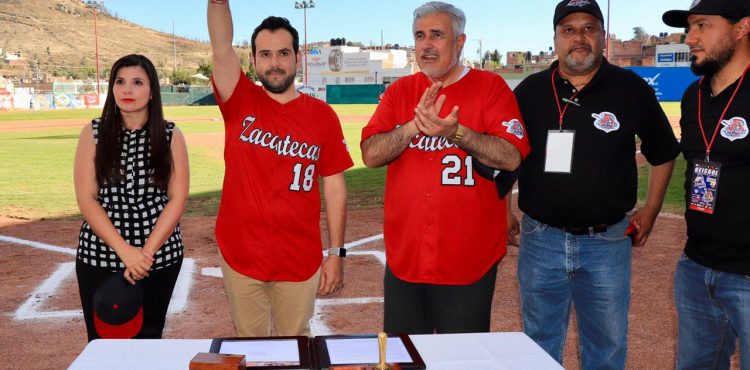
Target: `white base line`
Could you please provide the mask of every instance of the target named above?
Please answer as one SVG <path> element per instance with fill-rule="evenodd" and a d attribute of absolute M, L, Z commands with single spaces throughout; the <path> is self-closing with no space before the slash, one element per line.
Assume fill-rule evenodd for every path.
<path fill-rule="evenodd" d="M 384 238 L 384 234 L 380 234 L 369 237 L 356 241 L 348 243 L 345 243 L 344 247 L 347 248 L 352 248 L 373 242 Z"/>
<path fill-rule="evenodd" d="M 46 299 L 54 294 L 57 289 L 65 279 L 73 273 L 75 269 L 75 262 L 68 262 L 60 264 L 55 272 L 40 285 L 35 289 L 30 298 L 25 301 L 15 312 L 14 317 L 17 320 L 48 319 L 52 319 L 76 317 L 82 316 L 82 310 L 70 310 L 43 312 L 39 310 Z"/>
<path fill-rule="evenodd" d="M 55 294 L 64 279 L 72 275 L 75 269 L 75 262 L 67 262 L 59 265 L 56 271 L 40 285 L 36 289 L 31 295 L 16 311 L 13 316 L 17 320 L 42 319 L 52 319 L 78 317 L 82 316 L 82 310 L 41 311 L 44 301 Z M 184 311 L 187 307 L 189 292 L 192 284 L 195 261 L 190 258 L 185 258 L 174 290 L 168 313 L 172 314 Z M 48 244 L 0 235 L 0 241 L 22 245 L 44 250 L 76 256 L 76 249 L 56 246 Z"/>
<path fill-rule="evenodd" d="M 65 279 L 73 275 L 75 268 L 75 262 L 67 262 L 59 265 L 56 271 L 40 285 L 39 285 L 31 295 L 16 311 L 13 315 L 14 319 L 19 320 L 48 319 L 55 319 L 81 317 L 83 312 L 79 310 L 41 311 L 41 309 L 48 298 L 54 296 L 57 290 Z M 195 261 L 190 258 L 185 258 L 178 277 L 168 311 L 169 314 L 179 313 L 186 310 L 190 288 L 192 284 Z"/>
<path fill-rule="evenodd" d="M 0 235 L 0 241 L 3 241 L 16 244 L 24 245 L 39 249 L 72 255 L 76 255 L 76 249 L 70 248 L 61 247 L 43 243 L 32 241 L 11 237 Z"/>

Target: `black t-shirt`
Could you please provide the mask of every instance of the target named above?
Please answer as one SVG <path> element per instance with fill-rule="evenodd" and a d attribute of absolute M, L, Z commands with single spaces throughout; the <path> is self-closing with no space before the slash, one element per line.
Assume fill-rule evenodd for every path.
<path fill-rule="evenodd" d="M 711 149 L 710 161 L 722 163 L 713 215 L 691 210 L 686 205 L 687 240 L 685 252 L 688 257 L 705 266 L 722 271 L 745 275 L 750 274 L 750 189 L 750 140 L 747 121 L 750 117 L 750 76 L 747 76 L 733 102 L 729 107 Z M 694 163 L 705 159 L 706 149 L 698 122 L 698 96 L 699 82 L 694 82 L 686 91 L 683 97 L 681 106 L 682 116 L 680 123 L 682 131 L 681 147 L 688 164 L 685 176 L 686 204 L 688 204 Z M 702 98 L 702 117 L 704 132 L 709 143 L 718 123 L 720 117 L 736 88 L 739 80 L 713 98 L 710 86 L 711 76 L 706 76 L 700 87 Z"/>
<path fill-rule="evenodd" d="M 604 59 L 601 68 L 573 100 L 579 105 L 570 104 L 565 113 L 562 130 L 575 130 L 572 164 L 572 174 L 544 173 L 548 130 L 559 130 L 559 113 L 552 86 L 552 72 L 559 66 L 557 61 L 549 69 L 529 76 L 515 90 L 531 145 L 531 154 L 524 160 L 519 181 L 519 208 L 532 218 L 555 227 L 583 227 L 614 223 L 620 220 L 635 206 L 637 193 L 636 135 L 642 140 L 641 151 L 652 166 L 672 161 L 679 153 L 679 147 L 667 118 L 657 100 L 654 92 L 643 79 L 634 73 L 610 64 Z M 577 92 L 572 85 L 558 74 L 554 78 L 561 107 L 566 106 L 562 98 L 569 99 Z"/>

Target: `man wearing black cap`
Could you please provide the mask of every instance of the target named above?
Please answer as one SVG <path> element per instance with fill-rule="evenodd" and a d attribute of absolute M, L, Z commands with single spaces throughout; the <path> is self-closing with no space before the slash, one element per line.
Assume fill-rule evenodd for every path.
<path fill-rule="evenodd" d="M 554 18 L 554 41 L 558 59 L 549 69 L 528 77 L 515 90 L 531 143 L 531 153 L 524 162 L 519 180 L 519 206 L 525 214 L 522 220 L 518 269 L 524 331 L 561 364 L 571 305 L 576 308 L 582 365 L 584 369 L 622 369 L 625 365 L 627 346 L 627 326 L 630 295 L 631 246 L 642 246 L 646 241 L 660 208 L 679 148 L 668 121 L 651 88 L 636 74 L 611 65 L 602 57 L 605 37 L 601 10 L 594 0 L 565 0 L 556 6 Z M 627 216 L 635 206 L 637 189 L 636 134 L 641 140 L 641 151 L 650 164 L 650 179 L 646 204 Z M 518 222 L 509 214 L 509 231 L 513 240 L 518 233 Z"/>
<path fill-rule="evenodd" d="M 687 88 L 681 104 L 682 151 L 688 163 L 685 174 L 687 240 L 683 254 L 677 265 L 674 290 L 678 317 L 678 369 L 727 369 L 739 338 L 741 369 L 750 369 L 750 235 L 746 231 L 750 222 L 750 146 L 747 122 L 750 118 L 750 81 L 746 81 L 750 62 L 750 0 L 696 0 L 688 11 L 668 11 L 662 17 L 668 26 L 687 28 L 685 43 L 690 47 L 693 72 L 704 77 Z"/>

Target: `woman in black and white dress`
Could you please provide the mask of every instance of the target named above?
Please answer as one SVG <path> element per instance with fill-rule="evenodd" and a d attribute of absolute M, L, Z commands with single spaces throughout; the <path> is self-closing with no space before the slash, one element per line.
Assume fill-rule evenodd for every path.
<path fill-rule="evenodd" d="M 132 284 L 141 284 L 143 291 L 143 326 L 135 338 L 161 338 L 168 306 L 183 259 L 183 243 L 181 238 L 179 222 L 188 198 L 189 170 L 187 151 L 184 137 L 175 124 L 164 120 L 157 73 L 151 61 L 140 55 L 128 55 L 117 60 L 111 69 L 109 88 L 101 116 L 84 127 L 79 138 L 74 167 L 74 182 L 77 201 L 84 220 L 79 237 L 76 271 L 89 341 L 102 337 L 95 328 L 93 316 L 93 298 L 97 288 L 107 278 L 116 273 Z"/>

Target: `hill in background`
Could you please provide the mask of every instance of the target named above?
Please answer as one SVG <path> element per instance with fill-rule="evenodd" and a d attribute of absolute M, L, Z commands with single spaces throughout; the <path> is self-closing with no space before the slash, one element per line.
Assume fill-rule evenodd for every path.
<path fill-rule="evenodd" d="M 0 0 L 0 47 L 7 53 L 21 52 L 24 57 L 30 60 L 30 67 L 10 68 L 6 65 L 0 65 L 0 74 L 40 77 L 47 75 L 67 75 L 78 72 L 80 77 L 95 77 L 95 47 L 93 10 L 80 0 Z M 163 77 L 172 74 L 174 64 L 172 35 L 150 29 L 118 18 L 105 12 L 97 12 L 97 21 L 99 33 L 99 65 L 103 76 L 115 60 L 124 55 L 132 53 L 144 54 L 152 60 Z M 189 70 L 194 73 L 200 62 L 211 62 L 210 47 L 208 43 L 177 37 L 175 41 L 177 57 L 176 64 L 178 70 Z M 249 49 L 238 51 L 246 65 Z"/>

